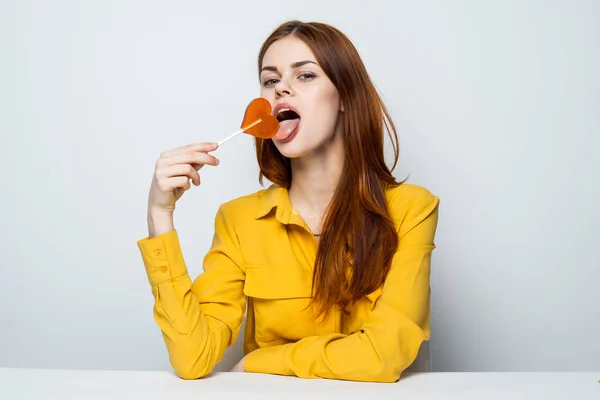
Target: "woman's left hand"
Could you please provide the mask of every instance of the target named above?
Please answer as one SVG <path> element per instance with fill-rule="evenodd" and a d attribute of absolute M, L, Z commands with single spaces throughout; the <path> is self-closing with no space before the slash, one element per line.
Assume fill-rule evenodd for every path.
<path fill-rule="evenodd" d="M 244 362 L 246 357 L 243 357 L 232 369 L 230 372 L 246 372 L 245 368 L 244 367 Z"/>

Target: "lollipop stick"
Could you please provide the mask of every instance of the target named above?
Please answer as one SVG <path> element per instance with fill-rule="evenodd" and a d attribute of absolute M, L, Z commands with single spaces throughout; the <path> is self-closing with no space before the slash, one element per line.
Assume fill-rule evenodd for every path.
<path fill-rule="evenodd" d="M 218 145 L 219 147 L 230 140 L 234 138 L 243 132 L 243 130 L 241 129 L 239 130 L 218 142 Z"/>
<path fill-rule="evenodd" d="M 263 119 L 258 119 L 251 124 L 237 131 L 225 138 L 221 140 L 218 144 L 219 147 L 230 140 L 234 138 L 245 131 L 245 130 L 249 129 L 263 121 L 261 120 Z"/>

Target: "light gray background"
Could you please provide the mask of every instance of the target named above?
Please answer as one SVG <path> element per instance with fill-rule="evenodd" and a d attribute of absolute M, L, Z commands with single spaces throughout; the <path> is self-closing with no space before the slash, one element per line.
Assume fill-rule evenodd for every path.
<path fill-rule="evenodd" d="M 395 175 L 428 188 L 442 199 L 432 274 L 432 363 L 435 371 L 600 370 L 599 174 L 600 94 L 599 1 L 317 1 L 287 2 L 95 1 L 0 1 L 0 228 L 0 367 L 170 369 L 160 333 L 152 318 L 153 300 L 135 241 L 146 236 L 146 201 L 154 163 L 160 152 L 193 142 L 219 140 L 238 128 L 244 107 L 258 92 L 256 57 L 260 44 L 278 24 L 289 18 L 325 21 L 342 29 L 355 43 L 397 123 L 401 141 L 401 163 Z M 202 259 L 210 244 L 214 215 L 220 203 L 260 189 L 251 138 L 239 137 L 218 151 L 222 166 L 202 170 L 203 185 L 188 192 L 178 204 L 175 220 L 191 275 L 202 273 Z M 228 353 L 218 369 L 229 369 L 241 356 L 240 341 Z"/>

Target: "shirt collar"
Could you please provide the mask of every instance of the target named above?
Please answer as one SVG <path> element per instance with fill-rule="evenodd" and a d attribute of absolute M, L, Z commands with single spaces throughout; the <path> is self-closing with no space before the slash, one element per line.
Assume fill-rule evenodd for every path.
<path fill-rule="evenodd" d="M 288 189 L 274 184 L 273 183 L 270 187 L 264 190 L 255 214 L 255 219 L 260 219 L 269 215 L 275 207 L 276 208 L 275 217 L 281 222 L 285 224 L 289 223 L 293 211 L 293 207 L 289 198 Z"/>
<path fill-rule="evenodd" d="M 273 184 L 263 192 L 255 215 L 256 220 L 267 217 L 272 214 L 273 209 L 277 209 L 274 213 L 276 220 L 285 225 L 293 224 L 301 227 L 310 232 L 311 232 L 309 227 L 298 213 L 296 213 L 289 196 L 289 192 L 287 188 Z"/>

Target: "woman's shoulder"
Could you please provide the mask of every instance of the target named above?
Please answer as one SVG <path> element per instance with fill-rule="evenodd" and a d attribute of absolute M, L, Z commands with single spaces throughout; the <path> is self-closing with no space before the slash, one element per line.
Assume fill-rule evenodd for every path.
<path fill-rule="evenodd" d="M 388 204 L 388 208 L 392 218 L 398 221 L 403 221 L 408 217 L 425 214 L 429 214 L 437 209 L 440 199 L 428 189 L 422 186 L 413 184 L 403 183 L 395 187 L 391 187 L 387 190 L 386 195 Z"/>
<path fill-rule="evenodd" d="M 232 217 L 255 217 L 262 212 L 265 207 L 272 203 L 275 203 L 280 189 L 277 185 L 271 185 L 270 187 L 258 190 L 254 192 L 234 198 L 220 205 L 220 212 Z"/>
<path fill-rule="evenodd" d="M 421 200 L 425 200 L 433 198 L 437 198 L 438 197 L 425 187 L 418 185 L 414 184 L 402 183 L 397 186 L 393 187 L 389 187 L 386 192 L 388 199 L 400 199 Z"/>

